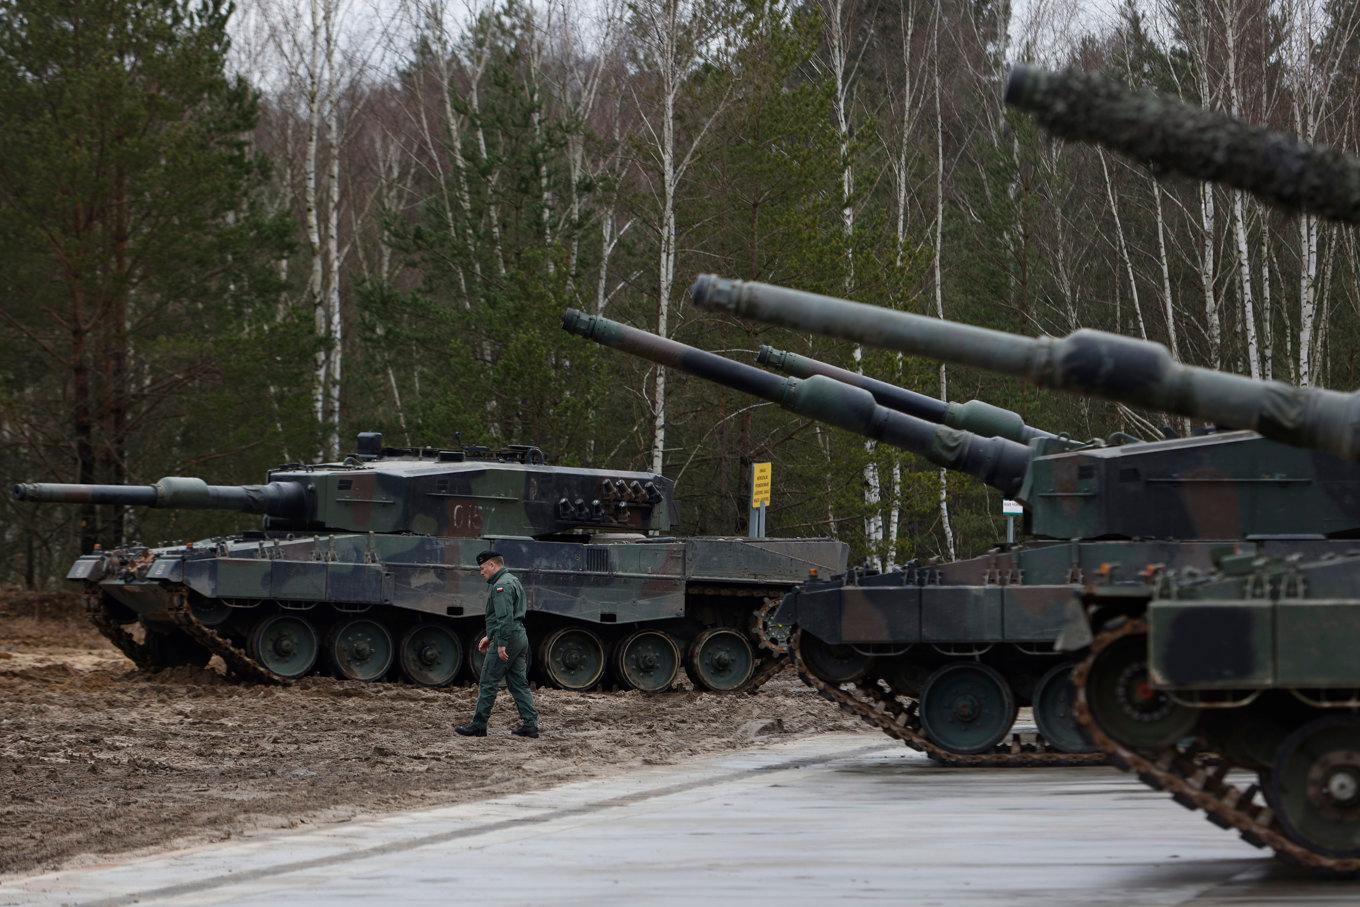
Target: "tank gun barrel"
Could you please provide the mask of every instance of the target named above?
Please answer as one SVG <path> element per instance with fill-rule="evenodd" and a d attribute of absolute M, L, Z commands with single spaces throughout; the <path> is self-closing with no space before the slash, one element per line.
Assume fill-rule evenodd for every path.
<path fill-rule="evenodd" d="M 1053 434 L 1027 425 L 1017 413 L 976 399 L 961 403 L 947 402 L 792 352 L 779 350 L 763 344 L 757 353 L 757 362 L 794 377 L 803 378 L 820 375 L 869 391 L 880 405 L 932 422 L 972 432 L 986 437 L 997 436 L 1025 444 L 1035 438 L 1053 438 Z"/>
<path fill-rule="evenodd" d="M 1310 145 L 1291 136 L 1243 122 L 1223 112 L 1202 109 L 1156 93 L 1135 91 L 1104 76 L 1071 70 L 1056 72 L 1019 64 L 1011 69 L 1005 89 L 1005 102 L 1032 115 L 1049 132 L 1066 139 L 1098 144 L 1163 171 L 1173 172 L 1242 189 L 1287 210 L 1312 213 L 1341 222 L 1360 225 L 1360 158 L 1321 146 Z"/>
<path fill-rule="evenodd" d="M 1084 394 L 1215 423 L 1229 428 L 1250 429 L 1282 443 L 1325 450 L 1343 458 L 1360 459 L 1360 392 L 1350 394 L 1315 388 L 1302 388 L 1178 363 L 1161 344 L 1088 329 L 1079 330 L 1063 338 L 1031 338 L 756 282 L 744 282 L 705 275 L 697 279 L 691 294 L 700 307 L 722 310 L 769 323 L 1023 378 L 1040 386 Z"/>
<path fill-rule="evenodd" d="M 940 425 L 877 404 L 870 392 L 818 374 L 805 379 L 778 376 L 745 364 L 597 316 L 570 309 L 563 316 L 563 329 L 587 339 L 770 401 L 793 412 L 918 454 L 939 466 L 971 474 L 1009 496 L 1018 494 L 1031 458 L 1030 448 L 1005 438 L 981 436 Z"/>
<path fill-rule="evenodd" d="M 274 516 L 298 516 L 305 510 L 305 489 L 297 482 L 277 481 L 262 485 L 210 485 L 196 477 L 166 477 L 151 485 L 111 485 L 44 483 L 23 483 L 13 486 L 13 497 L 18 500 L 40 503 L 71 503 L 124 505 L 179 509 L 214 509 L 266 514 Z"/>

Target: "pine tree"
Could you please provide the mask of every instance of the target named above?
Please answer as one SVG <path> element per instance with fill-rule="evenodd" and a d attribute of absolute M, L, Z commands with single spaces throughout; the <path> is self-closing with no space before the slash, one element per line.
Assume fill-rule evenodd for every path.
<path fill-rule="evenodd" d="M 0 315 L 20 351 L 14 368 L 5 375 L 5 422 L 34 456 L 15 466 L 78 482 L 115 483 L 148 479 L 144 471 L 182 463 L 185 453 L 232 446 L 260 408 L 250 386 L 212 397 L 232 378 L 250 378 L 267 341 L 257 309 L 277 290 L 272 264 L 286 249 L 284 229 L 254 209 L 263 169 L 246 142 L 257 112 L 252 87 L 226 73 L 230 4 L 221 0 L 0 0 L 0 164 L 0 293 L 6 301 Z M 115 542 L 130 529 L 131 514 L 100 513 L 91 505 L 80 514 L 80 549 Z M 211 399 L 220 411 L 207 413 L 186 404 L 193 397 L 199 406 Z"/>

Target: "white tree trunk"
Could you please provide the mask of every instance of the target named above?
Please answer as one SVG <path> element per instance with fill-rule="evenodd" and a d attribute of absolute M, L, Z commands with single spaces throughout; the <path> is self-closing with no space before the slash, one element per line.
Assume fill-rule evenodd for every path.
<path fill-rule="evenodd" d="M 526 70 L 525 87 L 529 99 L 531 128 L 538 151 L 536 165 L 540 194 L 540 228 L 543 241 L 546 246 L 551 246 L 554 240 L 552 215 L 554 199 L 550 183 L 546 156 L 541 152 L 544 147 L 541 104 L 540 75 L 542 64 L 542 47 L 536 29 L 531 22 L 528 32 L 529 51 Z M 555 265 L 550 255 L 547 259 L 547 271 L 550 276 L 555 273 Z M 551 27 L 551 6 L 547 25 Z"/>
<path fill-rule="evenodd" d="M 943 154 L 943 125 L 941 105 L 941 83 L 939 67 L 939 15 L 937 11 L 932 39 L 934 108 L 936 123 L 936 167 L 933 277 L 936 315 L 940 318 L 944 318 L 942 276 L 943 214 L 943 181 L 945 164 Z M 939 512 L 946 545 L 947 559 L 956 560 L 956 545 L 951 523 L 948 502 L 948 472 L 942 467 L 939 472 Z M 939 388 L 941 400 L 948 400 L 946 365 L 939 365 Z"/>
<path fill-rule="evenodd" d="M 1199 187 L 1201 240 L 1200 279 L 1205 318 L 1205 329 L 1209 347 L 1209 363 L 1211 368 L 1220 368 L 1222 359 L 1221 326 L 1215 284 L 1215 202 L 1212 185 L 1204 184 Z"/>
<path fill-rule="evenodd" d="M 327 211 L 327 314 L 330 345 L 327 372 L 326 422 L 329 427 L 328 455 L 338 460 L 340 452 L 340 411 L 343 356 L 343 324 L 341 314 L 341 257 L 339 248 L 340 164 L 341 140 L 339 126 L 339 80 L 336 70 L 336 0 L 323 0 L 325 5 L 324 24 L 326 58 L 325 67 L 327 140 L 330 154 L 325 202 Z"/>
<path fill-rule="evenodd" d="M 433 161 L 441 191 L 444 212 L 449 233 L 461 237 L 467 259 L 470 263 L 477 292 L 481 292 L 481 267 L 472 228 L 473 218 L 467 162 L 463 152 L 462 116 L 456 112 L 452 104 L 453 74 L 450 67 L 453 51 L 445 20 L 446 12 L 441 0 L 431 0 L 423 16 L 425 37 L 435 49 L 434 58 L 436 71 L 440 78 L 439 99 L 454 180 L 454 191 L 462 217 L 461 230 L 457 225 L 449 199 L 449 192 L 441 152 L 426 121 L 424 106 L 418 99 L 416 105 L 428 153 Z M 463 267 L 459 266 L 457 271 L 464 308 L 471 309 L 472 295 Z"/>
<path fill-rule="evenodd" d="M 900 7 L 902 80 L 897 142 L 892 162 L 894 186 L 895 224 L 895 267 L 900 271 L 905 261 L 907 242 L 909 157 L 909 143 L 914 115 L 914 81 L 912 47 L 915 19 L 912 4 L 905 2 Z M 891 571 L 895 565 L 902 508 L 902 466 L 900 452 L 892 451 L 891 495 L 884 568 Z M 899 353 L 895 359 L 899 381 L 904 368 L 905 358 Z"/>
<path fill-rule="evenodd" d="M 1173 294 L 1170 272 L 1170 264 L 1165 240 L 1166 226 L 1162 201 L 1162 191 L 1158 182 L 1154 178 L 1152 182 L 1154 193 L 1159 259 L 1161 273 L 1164 316 L 1166 323 L 1169 349 L 1173 357 L 1180 360 L 1178 336 L 1179 332 L 1174 313 Z"/>
<path fill-rule="evenodd" d="M 1200 249 L 1199 274 L 1210 368 L 1222 368 L 1222 344 L 1220 315 L 1216 284 L 1216 201 L 1212 184 L 1204 183 L 1198 188 L 1200 205 Z M 1209 26 L 1203 9 L 1196 6 L 1191 62 L 1201 105 L 1212 106 L 1213 95 L 1209 74 Z"/>
<path fill-rule="evenodd" d="M 1300 256 L 1299 293 L 1300 305 L 1300 316 L 1298 349 L 1299 363 L 1296 381 L 1302 386 L 1313 384 L 1315 363 L 1313 359 L 1318 303 L 1316 293 L 1316 284 L 1318 269 L 1318 226 L 1316 216 L 1301 213 L 1298 217 Z"/>
<path fill-rule="evenodd" d="M 1233 222 L 1238 284 L 1242 307 L 1242 319 L 1246 337 L 1249 374 L 1254 378 L 1261 378 L 1261 353 L 1256 320 L 1253 283 L 1248 241 L 1244 199 L 1241 190 L 1232 190 Z"/>
<path fill-rule="evenodd" d="M 679 0 L 661 0 L 661 9 L 654 10 L 653 22 L 656 26 L 654 55 L 659 66 L 662 94 L 661 128 L 658 145 L 661 172 L 662 192 L 658 255 L 658 302 L 657 335 L 667 337 L 676 255 L 676 232 L 675 209 L 677 178 L 675 143 L 675 103 L 682 75 L 678 51 L 680 23 Z M 651 470 L 659 474 L 663 471 L 666 433 L 666 369 L 658 365 L 656 369 L 653 399 L 654 417 Z"/>
<path fill-rule="evenodd" d="M 487 44 L 478 48 L 478 54 L 473 71 L 470 75 L 467 101 L 473 116 L 474 133 L 481 162 L 484 167 L 489 165 L 489 150 L 482 122 L 480 103 L 480 81 L 490 60 L 491 47 Z M 489 225 L 498 275 L 504 277 L 507 273 L 501 233 L 501 221 L 497 195 L 500 169 L 497 165 L 489 168 L 486 180 L 487 201 Z"/>
<path fill-rule="evenodd" d="M 1262 377 L 1267 380 L 1273 380 L 1273 366 L 1275 347 L 1274 322 L 1274 307 L 1271 266 L 1272 254 L 1268 212 L 1263 212 L 1261 220 L 1261 249 L 1262 331 L 1263 350 L 1262 363 Z"/>
<path fill-rule="evenodd" d="M 1261 378 L 1261 357 L 1256 323 L 1255 302 L 1244 194 L 1239 190 L 1231 190 L 1232 220 L 1238 287 L 1241 305 L 1241 317 L 1246 336 L 1248 369 L 1252 378 Z M 1229 114 L 1239 118 L 1242 114 L 1241 91 L 1237 70 L 1238 30 L 1243 24 L 1240 10 L 1235 0 L 1231 0 L 1220 8 L 1223 30 L 1223 42 L 1226 53 L 1227 69 L 1226 76 Z"/>
<path fill-rule="evenodd" d="M 855 226 L 854 191 L 854 175 L 851 144 L 851 77 L 849 24 L 846 19 L 847 10 L 845 0 L 827 0 L 823 10 L 827 27 L 828 61 L 834 87 L 833 106 L 840 151 L 841 224 L 845 247 L 845 278 L 843 284 L 845 297 L 854 296 L 855 280 L 854 230 Z M 882 554 L 884 531 L 881 504 L 881 485 L 876 459 L 876 442 L 871 439 L 864 442 L 866 461 L 863 471 L 864 526 L 867 566 L 880 572 L 883 568 Z M 863 374 L 863 349 L 857 344 L 852 353 L 856 372 Z"/>
<path fill-rule="evenodd" d="M 1107 198 L 1116 229 L 1117 244 L 1126 272 L 1140 337 L 1146 340 L 1148 336 L 1141 306 L 1138 288 L 1132 261 L 1127 244 L 1124 231 L 1113 191 L 1112 182 L 1104 153 L 1098 149 L 1098 153 L 1107 192 Z"/>
<path fill-rule="evenodd" d="M 311 264 L 308 286 L 308 300 L 313 312 L 313 324 L 319 347 L 314 357 L 313 412 L 319 430 L 323 430 L 326 417 L 325 409 L 329 355 L 326 347 L 328 326 L 323 285 L 325 270 L 318 201 L 319 151 L 323 120 L 322 26 L 323 16 L 320 4 L 329 0 L 310 0 L 309 34 L 310 38 L 306 92 L 308 111 L 308 128 L 304 172 L 304 214 Z M 323 450 L 318 458 L 325 459 Z"/>
<path fill-rule="evenodd" d="M 698 128 L 682 155 L 676 144 L 676 101 L 711 36 L 704 32 L 714 24 L 700 19 L 700 13 L 683 0 L 646 0 L 631 7 L 644 26 L 644 50 L 653 65 L 660 92 L 660 123 L 654 122 L 640 98 L 638 109 L 652 142 L 661 182 L 660 215 L 658 219 L 658 305 L 657 333 L 665 338 L 668 330 L 676 264 L 678 236 L 676 210 L 679 186 L 712 124 L 725 108 L 727 97 L 721 98 Z M 652 471 L 660 474 L 664 461 L 667 411 L 666 370 L 658 365 L 654 384 L 653 409 Z"/>

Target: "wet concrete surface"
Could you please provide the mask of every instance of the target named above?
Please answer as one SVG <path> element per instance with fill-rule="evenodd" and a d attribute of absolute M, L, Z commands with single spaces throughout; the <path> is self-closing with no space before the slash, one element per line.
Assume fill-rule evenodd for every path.
<path fill-rule="evenodd" d="M 272 833 L 155 856 L 9 880 L 0 886 L 0 904 L 438 904 L 619 904 L 708 902 L 764 904 L 825 903 L 831 899 L 917 905 L 1196 905 L 1200 907 L 1360 903 L 1360 883 L 1319 880 L 1287 867 L 1111 768 L 960 770 L 941 768 L 876 734 L 829 734 L 671 766 L 641 769 L 540 791 L 298 832 Z"/>

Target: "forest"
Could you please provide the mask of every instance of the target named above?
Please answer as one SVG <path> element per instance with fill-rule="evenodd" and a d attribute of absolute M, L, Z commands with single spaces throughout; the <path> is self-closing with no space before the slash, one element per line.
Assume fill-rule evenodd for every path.
<path fill-rule="evenodd" d="M 1019 411 L 1029 424 L 1082 438 L 1192 430 L 1157 413 L 1040 391 L 992 376 L 726 318 L 692 306 L 686 289 L 700 272 L 760 280 L 1033 336 L 1093 327 L 1161 342 L 1185 362 L 1301 384 L 1355 388 L 1360 317 L 1360 251 L 1355 233 L 1308 216 L 1285 216 L 1244 193 L 1158 175 L 1100 150 L 1053 141 L 1000 100 L 1006 70 L 1015 61 L 1096 71 L 1351 152 L 1360 146 L 1360 5 L 1350 0 L 941 0 L 239 0 L 0 0 L 0 480 L 149 484 L 164 475 L 196 475 L 218 484 L 262 482 L 273 465 L 343 458 L 359 431 L 381 431 L 388 446 L 536 444 L 557 464 L 652 470 L 675 479 L 685 534 L 745 534 L 751 462 L 774 462 L 770 534 L 833 536 L 851 544 L 852 560 L 878 567 L 982 552 L 1006 534 L 999 494 L 923 460 L 564 334 L 560 315 L 571 306 L 748 362 L 765 342 L 950 400 L 980 399 Z M 243 514 L 27 505 L 6 499 L 0 512 L 0 585 L 51 586 L 93 545 L 199 538 L 254 523 Z"/>

